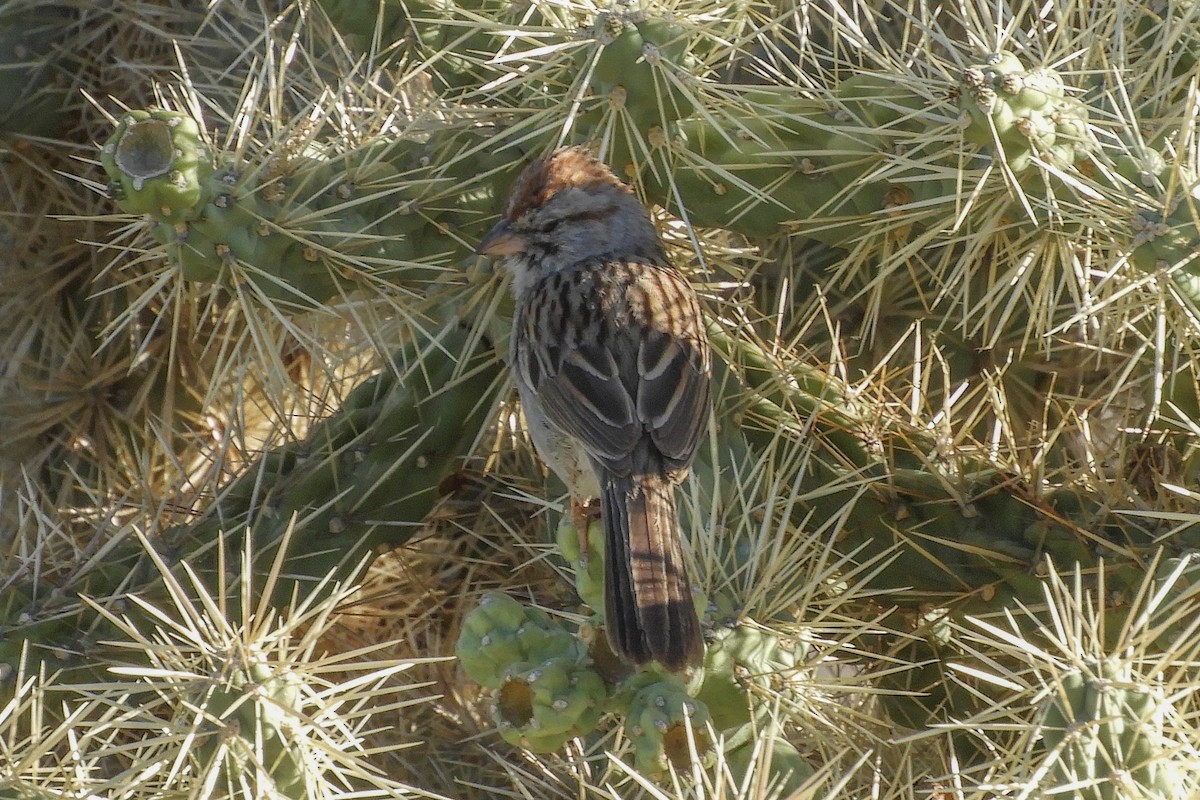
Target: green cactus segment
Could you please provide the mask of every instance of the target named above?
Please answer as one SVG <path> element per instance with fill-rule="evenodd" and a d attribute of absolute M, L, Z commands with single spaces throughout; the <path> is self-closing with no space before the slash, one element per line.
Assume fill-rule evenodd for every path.
<path fill-rule="evenodd" d="M 1073 796 L 1088 800 L 1114 800 L 1126 797 L 1141 797 L 1165 800 L 1178 796 L 1180 781 L 1168 762 L 1169 755 L 1162 729 L 1160 710 L 1161 699 L 1151 688 L 1138 685 L 1127 668 L 1116 660 L 1091 663 L 1063 677 L 1047 699 L 1042 724 L 1043 739 L 1053 765 L 1051 773 L 1059 784 L 1071 786 Z"/>
<path fill-rule="evenodd" d="M 645 774 L 655 776 L 663 774 L 672 766 L 680 772 L 689 769 L 697 756 L 703 761 L 708 760 L 712 744 L 708 733 L 709 713 L 705 703 L 689 696 L 683 681 L 676 677 L 661 678 L 638 690 L 628 704 L 625 731 L 634 747 L 636 768 Z"/>
<path fill-rule="evenodd" d="M 695 64 L 689 48 L 693 37 L 676 21 L 653 17 L 636 20 L 606 14 L 599 17 L 592 28 L 591 46 L 576 49 L 573 68 L 588 79 L 587 94 L 576 122 L 576 139 L 582 142 L 597 143 L 602 154 L 617 174 L 629 179 L 637 175 L 646 163 L 650 151 L 675 122 L 691 115 L 695 108 L 694 97 L 683 85 L 694 80 Z"/>
<path fill-rule="evenodd" d="M 216 498 L 201 521 L 167 533 L 171 548 L 177 553 L 205 552 L 190 559 L 192 566 L 217 567 L 216 553 L 206 548 L 222 533 L 232 539 L 249 532 L 256 544 L 254 551 L 265 569 L 294 516 L 296 525 L 284 572 L 298 580 L 315 582 L 328 575 L 347 573 L 369 551 L 406 542 L 438 500 L 442 481 L 459 466 L 490 410 L 500 366 L 489 343 L 456 324 L 429 339 L 415 338 L 395 353 L 391 366 L 351 391 L 342 410 L 315 426 L 305 440 L 268 452 Z"/>
<path fill-rule="evenodd" d="M 198 746 L 193 753 L 199 768 L 209 781 L 214 781 L 219 793 L 233 797 L 247 796 L 239 789 L 250 776 L 249 785 L 255 786 L 256 796 L 280 796 L 300 800 L 310 796 L 311 781 L 302 751 L 292 732 L 303 725 L 301 681 L 294 675 L 260 662 L 204 682 L 204 694 L 179 705 L 179 714 L 193 717 L 196 709 L 202 709 L 202 717 L 192 721 L 198 728 Z M 261 785 L 264 778 L 269 779 L 269 786 Z"/>
<path fill-rule="evenodd" d="M 672 127 L 658 153 L 661 160 L 645 178 L 649 197 L 695 224 L 724 228 L 755 237 L 771 236 L 785 226 L 834 246 L 843 246 L 864 232 L 863 218 L 875 218 L 915 199 L 911 184 L 918 184 L 914 169 L 893 167 L 899 141 L 910 139 L 923 127 L 919 117 L 925 102 L 912 92 L 863 76 L 846 81 L 829 103 L 795 97 L 795 93 L 763 87 L 743 91 L 734 99 L 743 105 L 744 113 L 721 118 L 710 115 L 689 118 Z"/>
<path fill-rule="evenodd" d="M 510 665 L 494 695 L 493 718 L 502 737 L 510 743 L 535 752 L 551 752 L 560 748 L 571 739 L 591 733 L 597 727 L 607 699 L 606 685 L 600 675 L 576 658 L 560 657 L 534 663 L 520 662 Z"/>
<path fill-rule="evenodd" d="M 361 383 L 347 397 L 341 410 L 313 427 L 306 439 L 266 452 L 214 498 L 199 521 L 167 530 L 154 542 L 170 565 L 185 563 L 211 586 L 218 586 L 218 570 L 229 567 L 216 544 L 221 538 L 225 559 L 244 552 L 244 536 L 250 536 L 255 563 L 248 567 L 255 574 L 268 574 L 286 534 L 292 529 L 281 573 L 286 576 L 269 600 L 281 607 L 289 603 L 298 582 L 302 593 L 352 575 L 367 555 L 408 541 L 438 501 L 445 481 L 461 465 L 491 409 L 501 365 L 489 343 L 455 324 L 429 339 L 415 338 L 397 351 L 383 372 Z M 87 661 L 73 654 L 85 651 L 85 643 L 105 638 L 106 623 L 80 608 L 75 592 L 99 598 L 133 590 L 152 600 L 162 591 L 157 570 L 136 539 L 130 537 L 88 573 L 77 577 L 71 591 L 52 603 L 27 601 L 46 592 L 24 585 L 4 593 L 4 606 L 0 608 L 0 672 L 19 661 L 23 641 L 56 643 L 32 653 L 47 666 L 87 666 Z"/>
<path fill-rule="evenodd" d="M 100 159 L 110 181 L 109 192 L 124 212 L 135 214 L 144 214 L 162 222 L 173 225 L 196 217 L 211 195 L 210 177 L 213 171 L 212 155 L 204 142 L 197 122 L 185 113 L 162 110 L 133 110 L 121 115 L 114 133 L 101 148 Z"/>
<path fill-rule="evenodd" d="M 498 689 L 509 679 L 512 666 L 519 663 L 541 663 L 552 660 L 569 659 L 582 660 L 586 652 L 581 641 L 540 609 L 522 605 L 507 595 L 497 592 L 490 592 L 482 598 L 479 605 L 466 616 L 456 647 L 456 653 L 465 672 L 472 680 L 487 688 Z"/>
<path fill-rule="evenodd" d="M 556 543 L 561 554 L 575 570 L 575 589 L 581 600 L 602 620 L 604 611 L 604 535 L 601 523 L 598 519 L 592 520 L 586 538 L 587 553 L 586 558 L 582 558 L 580 538 L 577 530 L 569 518 L 564 517 L 556 530 Z"/>
<path fill-rule="evenodd" d="M 790 97 L 785 93 L 759 89 L 748 98 L 743 115 L 725 120 L 725 127 L 716 127 L 706 118 L 693 118 L 680 122 L 658 153 L 663 160 L 645 180 L 650 198 L 697 225 L 721 227 L 751 236 L 767 236 L 777 232 L 782 224 L 809 217 L 822 207 L 833 217 L 843 208 L 845 197 L 840 195 L 840 183 L 833 178 L 823 155 L 828 133 L 821 127 L 827 110 L 822 104 Z"/>
<path fill-rule="evenodd" d="M 960 719 L 969 714 L 979 701 L 979 696 L 955 681 L 948 678 L 946 664 L 960 654 L 947 647 L 934 631 L 926 629 L 924 637 L 916 637 L 888 647 L 889 663 L 875 679 L 875 684 L 880 691 L 878 697 L 879 707 L 885 717 L 894 725 L 905 729 L 920 730 L 954 719 Z"/>
<path fill-rule="evenodd" d="M 384 48 L 404 37 L 406 24 L 405 5 L 401 0 L 317 0 L 317 4 L 337 29 L 353 39 L 349 43 L 364 51 L 369 47 L 376 34 Z"/>
<path fill-rule="evenodd" d="M 468 91 L 476 89 L 498 73 L 492 61 L 499 43 L 503 42 L 508 52 L 530 48 L 529 42 L 502 35 L 520 24 L 535 26 L 544 23 L 542 15 L 524 4 L 489 0 L 318 0 L 318 4 L 341 35 L 339 44 L 361 54 L 372 54 L 374 61 L 388 66 L 408 60 L 421 64 L 420 70 L 429 76 L 437 92 Z"/>
<path fill-rule="evenodd" d="M 959 105 L 965 138 L 969 141 L 991 148 L 994 156 L 1004 161 L 1013 173 L 1023 172 L 1032 164 L 1034 155 L 1060 168 L 1078 163 L 1088 150 L 1087 118 L 1084 107 L 1067 97 L 1061 76 L 1049 68 L 1027 70 L 1019 59 L 1011 52 L 1002 51 L 988 55 L 981 63 L 968 66 L 963 72 L 958 85 Z"/>
<path fill-rule="evenodd" d="M 891 559 L 875 578 L 900 598 L 907 587 L 919 587 L 910 598 L 917 604 L 929 602 L 930 592 L 951 595 L 996 582 L 1005 565 L 1023 573 L 1036 559 L 1035 551 L 1019 538 L 1024 526 L 1037 518 L 1028 506 L 1013 499 L 1010 518 L 993 519 L 965 510 L 940 477 L 921 469 L 891 469 L 889 480 L 862 492 L 855 488 L 816 494 L 810 502 L 796 504 L 796 520 L 801 523 L 811 513 L 817 519 L 838 518 L 850 504 L 850 513 L 836 543 L 840 551 L 864 559 L 880 555 Z M 713 369 L 719 385 L 725 385 L 730 401 L 718 398 L 718 407 L 749 395 L 756 399 L 746 410 L 730 409 L 729 418 L 747 420 L 741 430 L 752 448 L 765 449 L 774 446 L 779 432 L 800 424 L 794 433 L 818 442 L 828 458 L 813 459 L 811 485 L 856 487 L 843 469 L 828 465 L 839 464 L 873 475 L 884 467 L 865 447 L 861 427 L 838 402 L 839 394 L 829 378 L 798 366 L 794 379 L 777 373 L 764 353 L 751 343 L 710 327 L 710 339 L 721 358 Z M 1006 555 L 996 551 L 995 559 L 978 558 L 977 547 L 993 553 L 1004 540 L 991 528 L 1000 522 L 1009 526 L 1008 538 L 1018 537 L 1016 551 Z M 741 378 L 721 377 L 726 369 Z"/>
<path fill-rule="evenodd" d="M 773 690 L 777 695 L 795 673 L 797 665 L 796 653 L 792 645 L 770 632 L 745 624 L 718 626 L 706 652 L 703 681 L 695 697 L 707 707 L 715 730 L 724 730 L 750 723 L 754 709 L 751 698 L 755 691 Z"/>
<path fill-rule="evenodd" d="M 13 778 L 6 778 L 4 785 L 0 790 L 0 800 L 61 800 L 65 793 L 60 790 L 47 790 L 33 783 L 27 783 L 23 776 L 17 776 Z"/>
<path fill-rule="evenodd" d="M 863 126 L 889 131 L 903 131 L 915 134 L 923 133 L 926 126 L 920 115 L 926 104 L 924 100 L 896 81 L 895 76 L 872 73 L 857 73 L 844 79 L 838 84 L 836 96 L 839 101 Z"/>
<path fill-rule="evenodd" d="M 1130 220 L 1133 236 L 1130 262 L 1148 273 L 1171 270 L 1178 285 L 1192 297 L 1200 297 L 1194 280 L 1200 276 L 1200 180 L 1181 171 L 1176 177 L 1171 174 L 1173 166 L 1166 163 L 1157 151 L 1147 150 L 1136 156 L 1120 156 L 1116 162 L 1117 172 L 1134 187 L 1135 201 L 1142 206 Z M 1165 188 L 1172 184 L 1172 194 Z"/>
<path fill-rule="evenodd" d="M 251 289 L 255 295 L 273 303 L 303 309 L 317 308 L 332 298 L 368 283 L 385 283 L 423 292 L 446 264 L 469 254 L 487 229 L 524 154 L 516 145 L 494 146 L 483 152 L 470 151 L 482 141 L 467 136 L 426 144 L 404 139 L 380 139 L 342 153 L 322 153 L 314 145 L 305 155 L 259 164 L 229 164 L 232 154 L 223 154 L 216 169 L 193 119 L 174 111 L 134 111 L 123 115 L 113 136 L 101 149 L 101 160 L 111 180 L 110 192 L 123 212 L 147 215 L 151 234 L 164 247 L 167 260 L 188 281 L 220 284 L 234 290 Z"/>
<path fill-rule="evenodd" d="M 731 774 L 734 787 L 765 786 L 762 797 L 792 798 L 816 772 L 795 746 L 785 739 L 777 726 L 769 724 L 762 727 L 756 724 L 745 724 L 724 739 L 723 759 Z M 770 778 L 762 782 L 759 771 L 769 764 Z"/>
<path fill-rule="evenodd" d="M 957 602 L 974 611 L 997 607 L 1018 596 L 1030 604 L 1042 601 L 1042 587 L 1034 572 L 1046 554 L 1060 567 L 1095 567 L 1100 557 L 1117 558 L 1130 547 L 1154 549 L 1153 537 L 1119 525 L 1096 527 L 1097 509 L 1083 509 L 1069 490 L 1036 499 L 1030 488 L 983 464 L 963 463 L 957 476 L 940 474 L 930 469 L 897 465 L 920 461 L 921 435 L 893 439 L 887 463 L 866 447 L 868 432 L 853 416 L 828 377 L 798 366 L 791 374 L 771 361 L 754 343 L 710 326 L 710 339 L 715 350 L 714 382 L 721 389 L 716 401 L 724 419 L 744 422 L 740 429 L 749 447 L 763 452 L 776 445 L 779 435 L 801 437 L 812 443 L 819 456 L 809 460 L 808 485 L 838 488 L 816 492 L 796 505 L 793 518 L 798 525 L 809 525 L 812 519 L 843 519 L 835 544 L 839 552 L 859 560 L 882 559 L 872 586 L 889 592 L 890 600 L 919 607 L 932 602 Z M 1184 546 L 1196 533 L 1178 534 Z M 1113 548 L 1102 547 L 1111 536 Z"/>
<path fill-rule="evenodd" d="M 623 22 L 614 17 L 605 17 L 597 23 L 597 48 L 582 49 L 577 56 L 577 68 L 586 72 L 590 68 L 589 88 L 593 97 L 601 99 L 601 107 L 625 110 L 639 128 L 644 130 L 651 125 L 662 125 L 690 116 L 695 108 L 691 97 L 677 84 L 693 72 L 694 65 L 689 49 L 690 38 L 679 24 L 660 18 L 650 18 L 635 22 Z"/>

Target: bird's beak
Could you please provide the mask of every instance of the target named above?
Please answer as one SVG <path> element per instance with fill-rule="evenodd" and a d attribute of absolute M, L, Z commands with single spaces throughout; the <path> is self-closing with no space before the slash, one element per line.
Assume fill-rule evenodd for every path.
<path fill-rule="evenodd" d="M 476 254 L 498 256 L 513 254 L 524 250 L 526 245 L 525 239 L 515 232 L 507 219 L 502 218 L 482 239 L 476 249 Z"/>

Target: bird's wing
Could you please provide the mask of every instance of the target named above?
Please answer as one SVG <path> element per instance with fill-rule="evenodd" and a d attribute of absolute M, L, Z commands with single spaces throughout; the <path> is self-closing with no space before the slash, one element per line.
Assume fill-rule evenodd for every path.
<path fill-rule="evenodd" d="M 645 264 L 607 264 L 590 278 L 579 282 L 578 303 L 565 314 L 553 311 L 551 297 L 564 298 L 560 284 L 570 277 L 549 276 L 532 292 L 520 335 L 528 342 L 538 324 L 545 333 L 540 347 L 521 346 L 516 349 L 517 365 L 528 385 L 534 388 L 549 421 L 579 441 L 592 458 L 616 474 L 629 474 L 635 450 L 642 444 L 652 445 L 667 472 L 687 469 L 707 420 L 709 404 L 709 353 L 697 300 L 684 278 L 672 270 Z M 614 324 L 600 326 L 602 316 Z"/>

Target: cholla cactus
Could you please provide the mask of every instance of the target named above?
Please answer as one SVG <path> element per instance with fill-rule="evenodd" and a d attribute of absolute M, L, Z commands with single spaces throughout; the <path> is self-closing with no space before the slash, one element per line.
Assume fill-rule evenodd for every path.
<path fill-rule="evenodd" d="M 968 66 L 962 73 L 958 89 L 960 107 L 965 125 L 964 135 L 973 142 L 986 146 L 1016 174 L 1026 170 L 1035 154 L 1060 167 L 1068 167 L 1080 161 L 1089 148 L 1089 136 L 1085 109 L 1066 95 L 1061 77 L 1051 69 L 1028 70 L 1012 52 L 1003 51 L 989 55 L 982 63 Z"/>
<path fill-rule="evenodd" d="M 583 546 L 579 533 L 572 521 L 564 517 L 556 529 L 555 540 L 559 551 L 573 569 L 575 590 L 579 597 L 602 622 L 604 611 L 604 535 L 598 519 L 591 521 L 588 532 L 583 538 L 586 542 L 586 553 L 582 552 Z"/>
<path fill-rule="evenodd" d="M 1116 661 L 1088 664 L 1063 676 L 1054 696 L 1047 699 L 1042 726 L 1043 738 L 1053 765 L 1052 770 L 1062 787 L 1073 787 L 1077 797 L 1110 800 L 1121 797 L 1170 798 L 1180 789 L 1179 775 L 1163 759 L 1164 748 L 1169 746 L 1163 733 L 1160 706 L 1166 702 L 1159 689 L 1137 685 L 1129 667 Z"/>
<path fill-rule="evenodd" d="M 596 728 L 605 705 L 607 689 L 601 676 L 577 658 L 561 657 L 534 663 L 524 662 L 509 665 L 494 696 L 493 717 L 503 738 L 507 741 L 535 752 L 552 752 L 559 749 L 569 740 L 592 733 Z"/>
<path fill-rule="evenodd" d="M 634 745 L 634 763 L 638 770 L 655 776 L 673 768 L 682 773 L 709 758 L 712 741 L 707 726 L 710 720 L 707 708 L 704 703 L 689 696 L 685 686 L 676 678 L 656 679 L 647 676 L 640 688 L 634 688 L 628 707 L 625 732 Z"/>
<path fill-rule="evenodd" d="M 1104 585 L 1087 589 L 1081 573 L 1063 576 L 1052 573 L 1045 587 L 1045 612 L 1024 609 L 987 620 L 971 620 L 967 628 L 953 630 L 951 648 L 959 653 L 945 662 L 961 686 L 990 696 L 973 714 L 959 713 L 944 729 L 966 742 L 978 731 L 995 741 L 1001 727 L 1008 732 L 1002 740 L 1009 761 L 983 760 L 969 780 L 1027 795 L 1065 793 L 1084 798 L 1167 797 L 1194 792 L 1196 746 L 1180 737 L 1180 722 L 1195 706 L 1192 664 L 1172 645 L 1161 649 L 1157 641 L 1166 630 L 1196 630 L 1189 609 L 1197 592 L 1188 578 L 1190 558 L 1160 566 L 1131 591 L 1129 608 L 1117 604 L 1123 593 L 1109 593 Z M 979 671 L 973 688 L 968 666 L 973 655 L 987 650 L 996 665 Z M 1003 676 L 994 668 L 1004 664 Z"/>
<path fill-rule="evenodd" d="M 106 641 L 90 645 L 87 679 L 68 671 L 74 682 L 55 682 L 19 671 L 17 693 L 0 719 L 42 726 L 48 738 L 5 737 L 5 785 L 36 795 L 60 792 L 98 794 L 118 791 L 134 796 L 181 792 L 196 796 L 301 798 L 334 791 L 352 781 L 371 794 L 404 793 L 407 787 L 363 768 L 362 735 L 372 728 L 378 707 L 418 702 L 412 687 L 394 682 L 412 663 L 354 659 L 379 649 L 331 657 L 318 651 L 321 636 L 331 628 L 331 612 L 352 597 L 355 589 L 324 583 L 305 599 L 296 599 L 278 615 L 265 600 L 280 579 L 285 561 L 278 554 L 264 575 L 254 574 L 252 552 L 242 552 L 240 575 L 211 589 L 190 569 L 175 575 L 144 538 L 147 556 L 167 588 L 157 605 L 137 595 L 107 597 L 88 605 L 108 624 Z M 52 766 L 57 762 L 70 763 L 73 780 Z M 239 596 L 254 597 L 265 589 L 263 600 L 246 606 Z"/>
<path fill-rule="evenodd" d="M 515 665 L 538 664 L 565 659 L 579 661 L 585 653 L 579 642 L 567 629 L 556 623 L 543 611 L 521 604 L 507 595 L 494 592 L 484 596 L 477 607 L 464 619 L 456 650 L 458 658 L 468 676 L 479 684 L 492 689 L 499 689 L 510 680 Z"/>
<path fill-rule="evenodd" d="M 758 4 L 335 0 L 224 0 L 198 7 L 0 0 L 0 138 L 15 211 L 0 215 L 0 248 L 12 253 L 0 290 L 3 531 L 0 663 L 63 674 L 5 684 L 0 741 L 22 744 L 5 778 L 21 793 L 100 794 L 93 754 L 55 773 L 29 753 L 30 687 L 109 685 L 107 640 L 150 653 L 177 632 L 169 578 L 196 572 L 193 600 L 243 569 L 247 585 L 284 559 L 261 605 L 294 617 L 290 601 L 433 524 L 466 532 L 436 585 L 450 597 L 474 580 L 562 613 L 553 623 L 515 602 L 429 621 L 487 691 L 458 693 L 448 669 L 438 712 L 406 719 L 411 737 L 444 725 L 454 770 L 428 770 L 431 792 L 638 796 L 624 761 L 694 794 L 737 786 L 893 797 L 1129 789 L 1152 794 L 1195 773 L 1192 649 L 1190 552 L 1200 539 L 1197 359 L 1195 74 L 1199 4 L 1103 2 L 940 6 L 900 0 Z M 712 319 L 716 416 L 679 501 L 710 641 L 708 673 L 688 683 L 609 667 L 596 644 L 599 605 L 598 553 L 581 553 L 569 527 L 556 538 L 576 570 L 576 593 L 543 568 L 552 536 L 514 497 L 552 508 L 560 498 L 535 469 L 499 365 L 511 307 L 500 273 L 471 254 L 521 164 L 552 147 L 588 142 L 651 207 L 674 261 L 698 285 Z M 209 742 L 182 759 L 164 741 L 124 751 L 107 690 L 76 690 L 48 737 L 186 765 L 232 787 L 241 775 L 287 795 L 318 789 L 340 742 L 294 747 L 321 706 L 296 652 L 246 650 L 227 671 L 189 663 L 197 682 L 130 674 L 125 684 L 180 700 Z M 798 778 L 786 781 L 743 743 L 748 724 L 768 732 Z M 104 762 L 103 773 L 158 792 L 144 764 Z M 356 778 L 388 767 L 382 747 L 350 757 Z M 248 595 L 206 610 L 238 631 Z M 1061 574 L 1092 607 L 1065 616 Z M 519 756 L 484 726 L 538 752 Z M 1077 707 L 1109 704 L 1094 725 Z M 518 643 L 521 624 L 538 633 L 537 646 Z M 140 533 L 171 567 L 159 571 Z"/>

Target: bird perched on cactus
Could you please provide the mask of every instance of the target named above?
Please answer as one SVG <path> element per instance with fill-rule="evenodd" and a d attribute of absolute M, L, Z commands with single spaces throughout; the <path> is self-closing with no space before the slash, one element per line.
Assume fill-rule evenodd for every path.
<path fill-rule="evenodd" d="M 575 501 L 599 497 L 606 542 L 605 615 L 609 639 L 617 652 L 640 664 L 654 659 L 675 672 L 699 661 L 704 648 L 682 550 L 672 487 L 685 478 L 709 413 L 710 353 L 697 296 L 684 277 L 671 266 L 647 212 L 628 187 L 583 148 L 565 148 L 529 164 L 511 189 L 501 221 L 481 241 L 478 252 L 502 257 L 513 276 L 516 307 L 511 344 L 511 364 L 534 444 L 549 466 L 565 481 Z"/>

